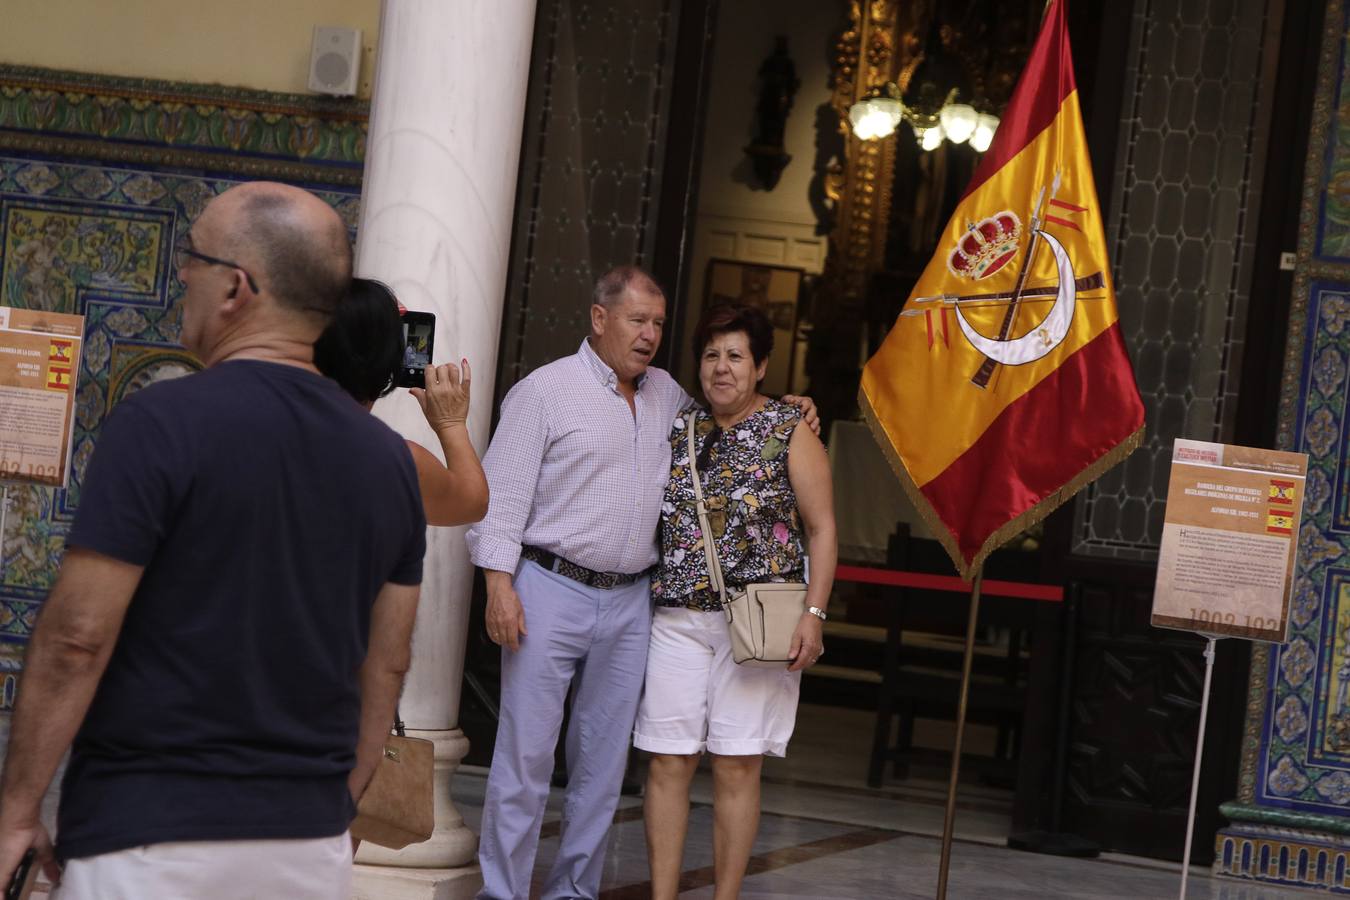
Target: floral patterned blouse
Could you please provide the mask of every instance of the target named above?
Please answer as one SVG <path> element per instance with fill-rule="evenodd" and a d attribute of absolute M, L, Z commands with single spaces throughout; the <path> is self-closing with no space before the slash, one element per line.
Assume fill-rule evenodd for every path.
<path fill-rule="evenodd" d="M 708 410 L 692 405 L 676 418 L 671 435 L 672 470 L 663 501 L 660 528 L 662 560 L 651 586 L 657 605 L 708 611 L 720 610 L 722 603 L 710 583 L 688 459 L 687 422 L 693 417 L 698 468 L 726 582 L 729 587 L 768 581 L 803 582 L 805 553 L 802 526 L 788 475 L 788 450 L 792 431 L 802 419 L 799 408 L 770 398 L 763 407 L 730 429 L 720 430 Z"/>

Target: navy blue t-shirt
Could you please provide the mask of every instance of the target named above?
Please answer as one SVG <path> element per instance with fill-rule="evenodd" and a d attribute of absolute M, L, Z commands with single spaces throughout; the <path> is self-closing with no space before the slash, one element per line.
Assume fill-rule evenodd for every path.
<path fill-rule="evenodd" d="M 193 376 L 150 386 L 119 404 L 102 429 L 67 543 L 145 567 L 108 667 L 75 740 L 62 788 L 57 835 L 61 858 L 76 858 L 165 841 L 325 837 L 343 833 L 354 813 L 347 785 L 359 729 L 358 670 L 366 655 L 372 602 L 384 583 L 420 584 L 426 533 L 415 468 L 404 441 L 328 379 L 296 367 L 257 361 L 230 361 Z"/>

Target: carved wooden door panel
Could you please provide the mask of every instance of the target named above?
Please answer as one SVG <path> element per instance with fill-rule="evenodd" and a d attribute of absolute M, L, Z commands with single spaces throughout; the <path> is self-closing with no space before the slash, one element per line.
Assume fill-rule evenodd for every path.
<path fill-rule="evenodd" d="M 1203 639 L 1190 633 L 1150 627 L 1153 569 L 1115 564 L 1095 578 L 1078 583 L 1073 684 L 1071 697 L 1062 829 L 1098 842 L 1103 848 L 1157 858 L 1180 859 L 1183 844 L 1204 677 Z M 1217 807 L 1232 789 L 1245 688 L 1246 642 L 1219 642 L 1224 652 L 1216 664 L 1197 823 L 1196 862 L 1205 862 L 1212 854 L 1211 837 L 1217 822 Z"/>

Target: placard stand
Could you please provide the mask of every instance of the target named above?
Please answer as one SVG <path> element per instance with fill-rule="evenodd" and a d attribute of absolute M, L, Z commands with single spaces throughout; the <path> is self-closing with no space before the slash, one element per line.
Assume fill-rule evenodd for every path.
<path fill-rule="evenodd" d="M 1219 637 L 1211 634 L 1206 634 L 1207 644 L 1204 651 L 1205 667 L 1194 767 L 1181 869 L 1179 900 L 1185 900 L 1197 803 L 1197 797 L 1202 763 L 1207 715 L 1216 645 Z"/>
<path fill-rule="evenodd" d="M 1283 644 L 1288 638 L 1289 615 L 1298 563 L 1298 543 L 1308 469 L 1308 454 L 1178 438 L 1174 441 L 1150 622 L 1153 626 L 1188 631 L 1206 638 L 1205 665 L 1195 755 L 1182 858 L 1179 898 L 1186 896 L 1217 639 L 1228 637 Z"/>

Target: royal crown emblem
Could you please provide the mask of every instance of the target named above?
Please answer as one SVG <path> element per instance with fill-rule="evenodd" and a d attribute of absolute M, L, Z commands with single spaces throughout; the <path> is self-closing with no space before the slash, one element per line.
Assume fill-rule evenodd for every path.
<path fill-rule="evenodd" d="M 1062 230 L 1083 231 L 1072 218 L 1089 212 L 1088 208 L 1057 197 L 1062 183 L 1062 173 L 1057 169 L 1052 183 L 1041 188 L 1031 212 L 1028 247 L 1019 247 L 1024 227 L 1016 214 L 1006 209 L 970 224 L 946 259 L 949 271 L 961 278 L 983 280 L 1004 268 L 1020 253 L 1025 253 L 1012 291 L 912 296 L 900 316 L 924 316 L 929 350 L 937 346 L 949 347 L 948 310 L 952 310 L 962 335 L 985 359 L 971 381 L 976 387 L 987 388 L 998 366 L 1024 365 L 1041 359 L 1061 345 L 1068 334 L 1079 300 L 1108 300 L 1110 294 L 1080 294 L 1105 288 L 1105 278 L 1100 271 L 1078 278 L 1068 249 L 1044 226 L 1054 224 Z M 1053 253 L 1057 275 L 1056 284 L 1026 284 L 1038 247 L 1043 244 Z M 1051 302 L 1051 307 L 1038 322 L 1016 334 L 1013 328 L 1019 307 Z M 993 324 L 976 314 L 980 329 L 968 317 L 967 312 L 983 308 L 1003 308 L 1002 321 L 992 335 L 984 333 Z"/>
<path fill-rule="evenodd" d="M 1022 225 L 1016 214 L 1005 209 L 976 223 L 971 223 L 966 234 L 948 256 L 947 263 L 949 270 L 955 275 L 976 280 L 987 278 L 1000 270 L 1017 255 L 1022 234 Z"/>

